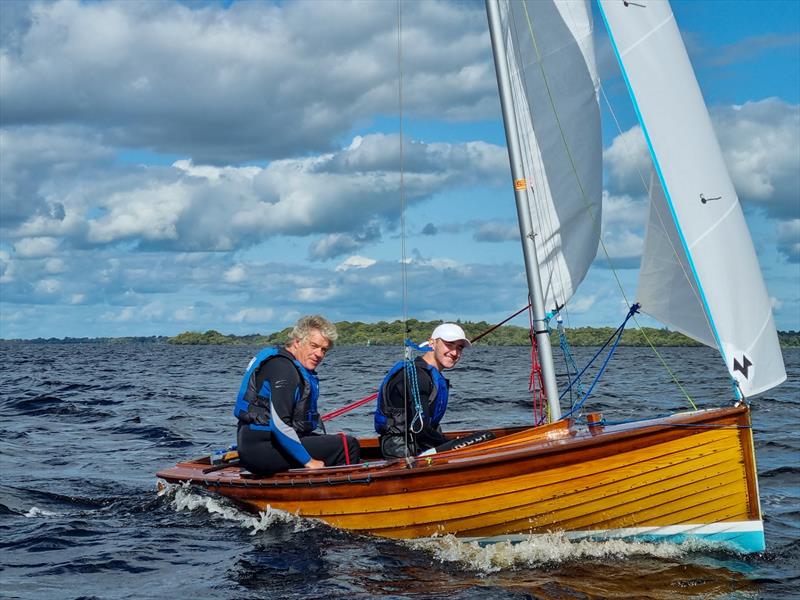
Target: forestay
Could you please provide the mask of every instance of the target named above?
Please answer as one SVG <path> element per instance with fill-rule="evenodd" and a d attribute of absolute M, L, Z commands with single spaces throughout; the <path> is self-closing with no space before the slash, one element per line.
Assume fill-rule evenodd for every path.
<path fill-rule="evenodd" d="M 586 0 L 573 0 L 557 3 L 535 0 L 522 2 L 500 1 L 501 22 L 507 50 L 506 58 L 510 76 L 527 189 L 527 197 L 533 222 L 528 229 L 534 232 L 545 305 L 549 309 L 565 304 L 584 277 L 596 253 L 599 240 L 602 190 L 602 148 L 598 94 L 599 85 L 593 51 L 591 11 Z"/>
<path fill-rule="evenodd" d="M 786 376 L 769 300 L 743 213 L 727 170 L 709 116 L 670 7 L 666 1 L 630 2 L 600 0 L 599 4 L 650 149 L 658 179 L 652 190 L 650 218 L 643 257 L 638 298 L 643 310 L 664 323 L 705 344 L 719 348 L 728 369 L 744 396 L 755 395 L 781 383 Z"/>

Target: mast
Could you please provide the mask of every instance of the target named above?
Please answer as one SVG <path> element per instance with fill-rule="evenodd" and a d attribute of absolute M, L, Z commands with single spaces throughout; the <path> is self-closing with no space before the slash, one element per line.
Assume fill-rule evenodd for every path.
<path fill-rule="evenodd" d="M 511 87 L 507 64 L 505 60 L 506 53 L 505 42 L 500 21 L 498 0 L 486 0 L 486 5 L 494 60 L 502 109 L 506 139 L 515 191 L 515 197 L 530 299 L 533 312 L 533 322 L 534 332 L 548 404 L 550 420 L 555 421 L 561 417 L 561 412 L 553 362 L 542 287 L 539 270 L 530 210 L 525 193 L 527 189 L 517 127 L 517 119 L 514 105 L 512 100 Z"/>

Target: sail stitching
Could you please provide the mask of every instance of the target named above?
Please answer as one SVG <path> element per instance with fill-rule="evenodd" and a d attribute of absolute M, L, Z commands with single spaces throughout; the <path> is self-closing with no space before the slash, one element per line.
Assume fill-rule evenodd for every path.
<path fill-rule="evenodd" d="M 725 219 L 734 212 L 737 206 L 735 203 L 731 203 L 727 211 L 722 215 L 712 224 L 699 236 L 688 246 L 693 249 L 697 244 L 715 230 L 719 225 L 725 221 Z"/>
<path fill-rule="evenodd" d="M 670 12 L 670 16 L 654 27 L 645 35 L 641 37 L 632 44 L 626 49 L 620 52 L 620 56 L 624 56 L 626 55 L 648 39 L 662 28 L 674 20 L 674 15 Z"/>
<path fill-rule="evenodd" d="M 757 344 L 760 340 L 762 335 L 769 325 L 771 321 L 772 317 L 771 310 L 767 310 L 766 317 L 762 322 L 762 324 L 757 333 L 753 338 L 753 342 L 746 348 L 745 352 L 751 353 L 753 349 Z"/>

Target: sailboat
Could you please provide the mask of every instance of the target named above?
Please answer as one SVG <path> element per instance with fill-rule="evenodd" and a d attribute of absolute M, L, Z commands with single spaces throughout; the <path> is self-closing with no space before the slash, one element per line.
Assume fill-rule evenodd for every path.
<path fill-rule="evenodd" d="M 418 538 L 450 534 L 466 540 L 517 541 L 543 533 L 562 532 L 570 538 L 671 540 L 697 539 L 725 543 L 742 552 L 763 552 L 765 544 L 748 399 L 783 382 L 785 372 L 768 298 L 747 227 L 669 4 L 665 1 L 599 0 L 599 7 L 654 162 L 646 238 L 637 300 L 643 312 L 719 351 L 732 380 L 732 396 L 719 407 L 612 425 L 593 413 L 581 427 L 574 412 L 562 415 L 547 326 L 548 312 L 566 305 L 596 256 L 600 232 L 602 184 L 599 85 L 592 44 L 593 28 L 588 0 L 486 0 L 534 322 L 535 338 L 548 405 L 548 424 L 493 429 L 496 438 L 464 448 L 423 456 L 383 461 L 375 438 L 361 439 L 363 463 L 317 470 L 295 469 L 268 477 L 255 477 L 234 464 L 212 465 L 208 457 L 182 462 L 157 474 L 161 484 L 190 484 L 220 494 L 251 510 L 277 509 L 320 520 L 339 528 L 393 538 Z M 471 432 L 450 432 L 451 438 Z"/>

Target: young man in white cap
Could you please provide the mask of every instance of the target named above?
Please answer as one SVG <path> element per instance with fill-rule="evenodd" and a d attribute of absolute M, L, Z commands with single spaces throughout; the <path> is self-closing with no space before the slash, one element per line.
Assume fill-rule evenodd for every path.
<path fill-rule="evenodd" d="M 443 323 L 434 329 L 427 344 L 430 350 L 413 361 L 413 368 L 407 367 L 405 361 L 400 361 L 392 367 L 384 379 L 378 391 L 377 408 L 375 414 L 375 428 L 380 437 L 381 450 L 385 458 L 412 456 L 441 445 L 447 442 L 439 424 L 447 408 L 449 384 L 441 372 L 458 364 L 464 349 L 471 346 L 462 328 L 455 323 Z"/>

